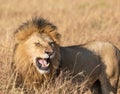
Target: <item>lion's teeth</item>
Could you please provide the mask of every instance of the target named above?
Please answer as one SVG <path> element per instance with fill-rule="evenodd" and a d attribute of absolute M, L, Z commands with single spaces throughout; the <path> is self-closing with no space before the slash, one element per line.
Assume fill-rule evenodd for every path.
<path fill-rule="evenodd" d="M 50 64 L 48 63 L 46 64 L 47 68 Z"/>

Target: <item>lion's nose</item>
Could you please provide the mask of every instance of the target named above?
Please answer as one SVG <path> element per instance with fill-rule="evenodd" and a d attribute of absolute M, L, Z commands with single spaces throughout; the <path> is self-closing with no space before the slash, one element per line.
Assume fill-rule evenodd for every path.
<path fill-rule="evenodd" d="M 53 50 L 51 49 L 47 49 L 46 48 L 45 53 L 49 55 L 49 56 L 53 54 Z"/>

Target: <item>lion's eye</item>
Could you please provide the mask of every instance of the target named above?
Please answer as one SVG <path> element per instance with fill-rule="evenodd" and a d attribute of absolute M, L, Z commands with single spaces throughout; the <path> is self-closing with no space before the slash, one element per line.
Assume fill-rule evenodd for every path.
<path fill-rule="evenodd" d="M 54 46 L 54 42 L 49 42 L 49 45 L 53 47 Z"/>
<path fill-rule="evenodd" d="M 35 43 L 36 46 L 39 47 L 42 45 L 39 43 Z"/>

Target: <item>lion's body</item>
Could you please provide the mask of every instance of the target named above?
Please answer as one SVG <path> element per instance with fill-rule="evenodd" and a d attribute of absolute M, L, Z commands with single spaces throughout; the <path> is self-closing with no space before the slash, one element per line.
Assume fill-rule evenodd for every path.
<path fill-rule="evenodd" d="M 103 42 L 95 41 L 96 42 L 91 42 L 87 44 L 83 45 L 74 46 L 66 47 L 61 47 L 60 52 L 61 50 L 61 58 L 62 66 L 63 68 L 67 68 L 72 71 L 73 71 L 75 75 L 78 74 L 82 74 L 80 73 L 83 72 L 82 77 L 83 75 L 90 78 L 86 86 L 88 86 L 92 87 L 92 86 L 95 82 L 95 81 L 99 80 L 101 85 L 102 93 L 103 94 L 116 94 L 118 84 L 120 63 L 120 54 L 118 49 L 113 45 L 107 42 Z M 80 76 L 82 75 L 78 75 Z"/>
<path fill-rule="evenodd" d="M 111 44 L 110 43 L 102 42 L 94 42 L 86 44 L 87 45 L 79 46 L 61 47 L 58 45 L 59 41 L 59 34 L 56 30 L 56 26 L 55 26 L 43 19 L 33 19 L 33 20 L 26 23 L 21 26 L 17 30 L 15 33 L 15 42 L 16 40 L 13 59 L 13 63 L 12 68 L 16 75 L 15 74 L 15 79 L 17 74 L 16 84 L 19 86 L 30 86 L 38 88 L 40 88 L 41 83 L 45 80 L 51 78 L 53 78 L 56 71 L 59 70 L 60 64 L 60 59 L 62 64 L 62 68 L 67 68 L 74 72 L 74 74 L 81 73 L 79 72 L 84 72 L 86 76 L 89 76 L 90 81 L 90 85 L 88 82 L 88 86 L 92 87 L 93 83 L 97 80 L 99 80 L 102 88 L 102 93 L 105 94 L 110 94 L 111 91 L 112 93 L 111 94 L 115 94 L 117 90 L 118 79 L 119 77 L 120 58 L 120 54 L 117 48 Z"/>

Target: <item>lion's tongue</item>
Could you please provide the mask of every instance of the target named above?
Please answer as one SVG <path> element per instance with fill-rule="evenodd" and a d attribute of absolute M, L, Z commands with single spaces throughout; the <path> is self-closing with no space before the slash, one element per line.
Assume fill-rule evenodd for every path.
<path fill-rule="evenodd" d="M 42 66 L 43 67 L 48 67 L 49 66 L 47 62 L 47 60 L 43 59 L 38 60 L 39 62 Z"/>

